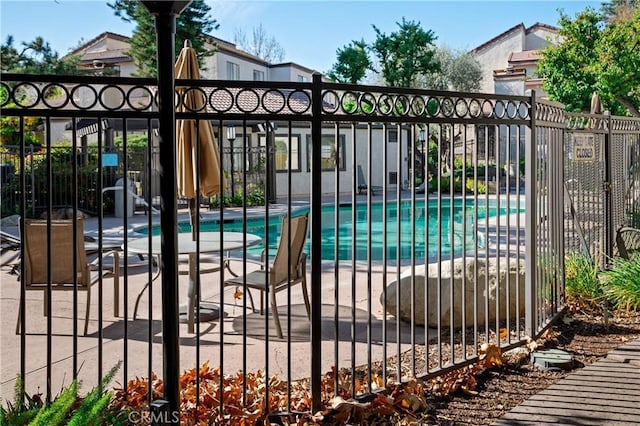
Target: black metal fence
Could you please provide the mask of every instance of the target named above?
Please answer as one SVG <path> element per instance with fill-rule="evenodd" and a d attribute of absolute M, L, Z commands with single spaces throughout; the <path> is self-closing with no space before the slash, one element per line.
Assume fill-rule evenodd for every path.
<path fill-rule="evenodd" d="M 565 202 L 581 215 L 598 214 L 599 227 L 631 223 L 638 193 L 636 184 L 640 127 L 636 119 L 602 117 L 615 145 L 622 138 L 624 167 L 601 180 L 610 183 L 613 207 L 602 216 L 600 192 L 603 186 L 586 175 L 600 169 L 596 153 L 588 173 L 567 148 L 583 130 L 570 125 L 578 115 L 565 114 L 558 106 L 523 97 L 325 83 L 317 76 L 312 83 L 184 80 L 176 83 L 182 90 L 205 94 L 205 109 L 176 113 L 176 119 L 211 123 L 219 145 L 224 145 L 228 127 L 234 127 L 233 147 L 219 149 L 220 197 L 238 198 L 240 207 L 226 207 L 221 203 L 211 210 L 195 203 L 195 223 L 186 214 L 177 216 L 175 263 L 158 271 L 153 258 L 159 254 L 153 234 L 160 232 L 158 215 L 111 217 L 105 213 L 105 176 L 104 139 L 108 139 L 104 122 L 119 121 L 123 139 L 117 167 L 123 174 L 135 170 L 150 176 L 161 172 L 157 181 L 140 179 L 140 194 L 161 194 L 164 204 L 168 198 L 161 170 L 152 160 L 132 169 L 127 129 L 131 121 L 147 123 L 141 131 L 149 141 L 144 158 L 152 158 L 155 121 L 155 81 L 143 79 L 44 76 L 3 74 L 0 88 L 4 93 L 1 115 L 21 118 L 20 141 L 28 131 L 22 117 L 39 117 L 46 130 L 42 147 L 45 174 L 31 174 L 24 142 L 12 155 L 18 200 L 11 209 L 22 218 L 31 216 L 33 178 L 43 189 L 44 208 L 51 218 L 58 203 L 52 196 L 56 184 L 54 125 L 70 123 L 68 156 L 82 152 L 78 124 L 81 118 L 96 124 L 95 149 L 98 157 L 91 186 L 81 181 L 81 161 L 71 161 L 65 203 L 77 210 L 89 193 L 96 197 L 97 217 L 86 219 L 99 250 L 116 247 L 121 253 L 121 275 L 114 301 L 106 279 L 100 278 L 87 337 L 68 330 L 78 319 L 78 299 L 57 305 L 45 320 L 38 309 L 43 300 L 27 293 L 23 273 L 15 286 L 3 285 L 3 298 L 13 305 L 1 311 L 5 322 L 22 306 L 21 334 L 2 336 L 16 362 L 2 371 L 2 396 L 11 390 L 15 373 L 23 374 L 25 388 L 47 385 L 47 397 L 68 377 L 81 377 L 86 384 L 96 383 L 108 368 L 121 359 L 124 363 L 119 382 L 160 372 L 168 352 L 178 348 L 180 371 L 207 364 L 218 367 L 221 376 L 262 371 L 266 378 L 277 372 L 288 387 L 266 382 L 265 394 L 283 394 L 282 405 L 265 410 L 292 412 L 302 408 L 292 394 L 293 384 L 308 384 L 314 409 L 345 387 L 352 396 L 372 391 L 385 383 L 432 377 L 477 361 L 483 343 L 510 349 L 539 334 L 563 308 L 565 248 L 576 245 L 577 225 L 586 228 L 587 216 L 565 218 Z M 273 286 L 257 292 L 248 278 L 234 286 L 225 285 L 229 278 L 256 270 L 262 248 L 273 262 L 281 235 L 292 236 L 291 229 L 281 229 L 282 218 L 310 213 L 305 276 L 310 295 L 310 313 L 305 308 L 298 285 L 276 293 Z M 178 323 L 178 318 L 162 317 L 163 293 L 153 285 L 158 273 L 183 274 L 182 252 L 190 260 L 178 293 L 197 318 L 211 310 L 220 318 L 181 326 L 178 339 L 160 335 L 160 322 Z M 197 230 L 195 243 L 183 243 L 178 232 L 192 229 Z M 283 283 L 292 282 L 297 259 L 289 259 Z M 580 147 L 603 151 L 597 130 L 592 143 L 585 142 Z M 265 201 L 260 207 L 251 206 L 249 196 L 262 191 Z M 102 101 L 111 90 L 119 96 L 118 108 Z M 589 238 L 586 246 L 609 241 L 600 233 Z M 170 140 L 157 143 L 158 151 L 176 149 Z M 277 307 L 284 336 L 278 335 L 274 322 Z M 253 297 L 259 293 L 264 309 L 252 309 Z M 143 300 L 137 318 L 132 315 L 134 300 Z M 109 313 L 118 300 L 122 308 L 119 317 Z M 219 398 L 219 411 L 235 402 Z M 333 391 L 322 378 L 332 372 Z M 134 87 L 148 96 L 130 97 Z M 242 394 L 246 402 L 249 384 L 245 379 Z M 42 261 L 55 262 L 55 251 Z M 129 254 L 141 254 L 144 260 L 130 259 Z M 122 198 L 125 213 L 131 199 Z M 217 247 L 208 246 L 216 233 Z M 251 247 L 253 235 L 262 242 Z M 267 266 L 264 279 L 273 279 Z"/>

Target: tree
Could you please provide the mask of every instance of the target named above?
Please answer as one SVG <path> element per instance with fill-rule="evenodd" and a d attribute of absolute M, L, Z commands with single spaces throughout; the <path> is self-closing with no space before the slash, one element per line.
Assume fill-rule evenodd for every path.
<path fill-rule="evenodd" d="M 445 44 L 435 49 L 434 60 L 440 64 L 440 70 L 426 74 L 423 78 L 423 86 L 430 89 L 439 90 L 449 90 L 469 92 L 475 92 L 479 91 L 482 78 L 482 70 L 480 64 L 470 52 L 461 51 L 452 49 Z"/>
<path fill-rule="evenodd" d="M 76 74 L 80 73 L 77 67 L 79 60 L 78 56 L 73 55 L 60 58 L 57 52 L 52 49 L 49 43 L 44 41 L 43 37 L 37 37 L 30 43 L 23 42 L 21 46 L 20 50 L 14 46 L 14 38 L 10 34 L 6 39 L 5 43 L 0 46 L 0 69 L 4 72 L 11 72 L 37 74 L 56 74 L 61 75 Z"/>
<path fill-rule="evenodd" d="M 569 111 L 589 111 L 592 94 L 595 90 L 599 94 L 605 108 L 614 114 L 629 114 L 639 116 L 640 100 L 639 84 L 640 80 L 640 8 L 635 7 L 628 19 L 617 19 L 606 22 L 605 17 L 590 7 L 579 13 L 573 19 L 561 13 L 559 34 L 564 38 L 562 44 L 549 46 L 541 52 L 541 58 L 538 64 L 538 75 L 544 79 L 544 89 L 553 100 L 563 103 Z"/>
<path fill-rule="evenodd" d="M 135 21 L 137 25 L 133 32 L 130 43 L 131 48 L 128 53 L 132 58 L 137 68 L 136 76 L 153 77 L 157 76 L 156 39 L 155 22 L 154 18 L 138 0 L 116 0 L 112 3 L 107 3 L 114 11 L 115 15 L 127 22 Z M 219 25 L 216 20 L 209 17 L 210 7 L 202 0 L 195 0 L 176 18 L 176 56 L 187 39 L 198 54 L 199 65 L 203 67 L 202 58 L 215 54 L 215 49 L 208 49 L 205 44 L 211 40 L 206 34 L 217 29 Z"/>
<path fill-rule="evenodd" d="M 261 24 L 257 27 L 254 27 L 252 31 L 252 36 L 251 40 L 248 40 L 246 34 L 240 29 L 237 30 L 234 36 L 234 42 L 243 49 L 250 53 L 259 57 L 271 64 L 274 63 L 282 62 L 285 55 L 285 51 L 273 36 L 269 36 Z"/>
<path fill-rule="evenodd" d="M 399 30 L 388 35 L 383 34 L 374 24 L 373 28 L 376 33 L 376 39 L 371 48 L 381 67 L 381 73 L 389 86 L 398 87 L 415 87 L 419 75 L 434 72 L 439 69 L 439 65 L 434 59 L 435 49 L 433 43 L 437 38 L 431 30 L 426 31 L 422 29 L 419 22 L 407 21 L 403 16 L 402 23 L 397 23 Z"/>
<path fill-rule="evenodd" d="M 606 21 L 612 21 L 620 18 L 624 18 L 628 13 L 638 6 L 638 2 L 635 0 L 609 0 L 611 1 L 602 4 L 600 9 Z"/>
<path fill-rule="evenodd" d="M 367 52 L 367 45 L 363 39 L 350 43 L 342 48 L 337 50 L 337 61 L 327 75 L 332 80 L 341 83 L 357 84 L 363 79 L 367 71 L 373 68 Z"/>
<path fill-rule="evenodd" d="M 636 7 L 635 12 L 628 20 L 618 20 L 607 26 L 596 49 L 597 60 L 594 65 L 594 71 L 596 75 L 596 84 L 597 90 L 601 95 L 602 103 L 621 113 L 623 108 L 632 115 L 640 117 L 640 8 Z"/>

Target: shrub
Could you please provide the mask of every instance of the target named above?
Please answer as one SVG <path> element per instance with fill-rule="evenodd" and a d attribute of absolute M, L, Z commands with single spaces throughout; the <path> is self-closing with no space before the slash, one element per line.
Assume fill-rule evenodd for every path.
<path fill-rule="evenodd" d="M 593 307 L 598 307 L 603 298 L 603 291 L 598 278 L 598 269 L 592 260 L 585 254 L 579 252 L 569 253 L 565 259 L 565 287 L 567 295 L 581 299 Z"/>
<path fill-rule="evenodd" d="M 265 205 L 266 198 L 262 189 L 261 188 L 247 186 L 246 204 L 248 207 L 253 206 L 260 206 Z M 224 197 L 224 207 L 241 207 L 243 204 L 243 191 L 237 190 L 234 196 L 227 194 Z M 220 206 L 220 199 L 218 195 L 214 195 L 210 201 L 211 207 L 215 208 Z"/>
<path fill-rule="evenodd" d="M 633 256 L 630 260 L 622 258 L 615 258 L 610 269 L 602 273 L 602 277 L 604 285 L 604 292 L 608 300 L 613 303 L 616 308 L 636 311 L 640 309 L 640 256 Z"/>
<path fill-rule="evenodd" d="M 483 182 L 479 181 L 475 181 L 475 180 L 471 178 L 467 178 L 466 181 L 466 186 L 467 190 L 476 194 L 485 194 L 486 192 L 486 187 Z"/>
<path fill-rule="evenodd" d="M 122 362 L 118 362 L 103 378 L 98 386 L 97 386 L 83 398 L 78 397 L 79 383 L 75 380 L 67 387 L 62 390 L 50 404 L 43 404 L 40 398 L 41 394 L 37 394 L 32 397 L 22 393 L 22 381 L 19 375 L 16 381 L 14 403 L 7 403 L 7 408 L 0 407 L 0 425 L 21 425 L 26 424 L 38 426 L 67 425 L 78 426 L 83 425 L 117 424 L 118 413 L 109 407 L 112 396 L 112 392 L 105 392 L 105 387 L 112 379 Z"/>

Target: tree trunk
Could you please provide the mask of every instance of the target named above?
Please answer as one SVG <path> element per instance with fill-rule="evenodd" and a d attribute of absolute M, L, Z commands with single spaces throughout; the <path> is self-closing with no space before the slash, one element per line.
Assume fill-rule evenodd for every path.
<path fill-rule="evenodd" d="M 630 114 L 635 117 L 640 117 L 640 112 L 636 106 L 630 101 L 622 96 L 618 96 L 617 99 L 623 106 L 625 106 Z"/>

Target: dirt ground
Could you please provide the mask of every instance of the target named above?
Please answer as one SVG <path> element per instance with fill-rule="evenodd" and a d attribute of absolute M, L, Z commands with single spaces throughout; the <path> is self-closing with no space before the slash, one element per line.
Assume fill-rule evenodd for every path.
<path fill-rule="evenodd" d="M 426 420 L 428 424 L 441 425 L 481 425 L 490 424 L 530 396 L 539 392 L 574 371 L 550 372 L 541 371 L 529 364 L 527 358 L 519 363 L 515 362 L 506 363 L 501 367 L 494 367 L 477 378 L 477 395 L 464 395 L 460 393 L 434 400 L 429 401 L 432 407 Z M 575 357 L 577 368 L 593 363 L 621 344 L 640 338 L 640 313 L 631 314 L 615 313 L 606 325 L 601 312 L 588 312 L 583 309 L 568 309 L 565 316 L 551 327 L 546 335 L 545 348 L 560 348 L 572 353 Z"/>

